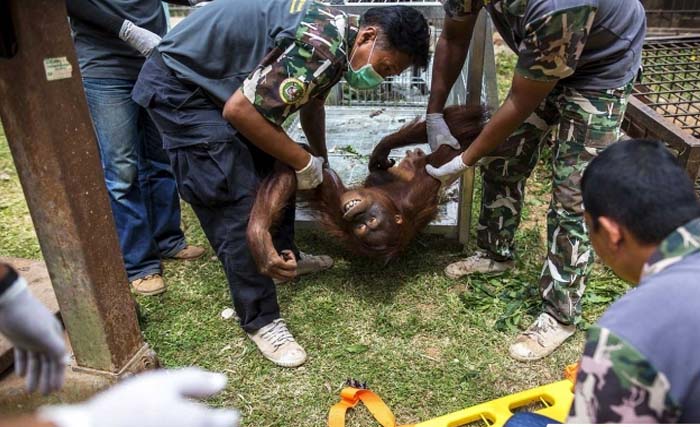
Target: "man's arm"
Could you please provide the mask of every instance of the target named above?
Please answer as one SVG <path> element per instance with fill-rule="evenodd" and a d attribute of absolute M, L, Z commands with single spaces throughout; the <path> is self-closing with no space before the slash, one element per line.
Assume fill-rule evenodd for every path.
<path fill-rule="evenodd" d="M 446 17 L 444 21 L 444 26 L 437 43 L 434 59 L 430 99 L 429 97 L 427 113 L 441 113 L 451 89 L 460 73 L 466 59 L 471 38 L 477 15 L 467 15 L 460 20 L 456 20 Z"/>
<path fill-rule="evenodd" d="M 325 101 L 321 98 L 313 98 L 303 107 L 299 111 L 300 122 L 305 135 L 315 155 L 323 157 L 327 164 L 328 158 L 325 133 Z"/>
<path fill-rule="evenodd" d="M 152 51 L 161 41 L 161 36 L 146 29 L 138 26 L 132 22 L 119 16 L 113 14 L 99 7 L 90 0 L 66 0 L 67 11 L 70 17 L 79 20 L 115 36 L 120 39 L 139 52 L 143 56 L 147 57 Z"/>
<path fill-rule="evenodd" d="M 252 143 L 268 154 L 297 170 L 301 170 L 309 163 L 311 155 L 289 138 L 282 128 L 274 125 L 259 113 L 239 88 L 225 104 L 222 116 L 228 121 Z"/>
<path fill-rule="evenodd" d="M 669 379 L 661 372 L 641 353 L 637 349 L 608 329 L 597 325 L 589 329 L 583 355 L 580 362 L 575 388 L 575 395 L 567 423 L 583 424 L 622 423 L 677 423 L 680 416 L 680 407 L 671 394 Z"/>
<path fill-rule="evenodd" d="M 34 415 L 25 416 L 14 418 L 0 419 L 0 427 L 56 427 L 56 425 L 51 422 L 45 421 Z"/>
<path fill-rule="evenodd" d="M 445 185 L 454 182 L 461 174 L 465 170 L 472 166 L 483 157 L 501 145 L 537 108 L 556 85 L 557 80 L 544 82 L 527 79 L 516 73 L 513 80 L 513 84 L 508 97 L 479 135 L 469 147 L 459 156 L 438 168 L 431 165 L 426 166 L 427 173 L 439 180 Z"/>
<path fill-rule="evenodd" d="M 71 18 L 75 18 L 96 27 L 113 35 L 113 36 L 118 37 L 121 29 L 124 22 L 124 18 L 118 16 L 108 12 L 96 6 L 92 0 L 66 0 L 66 5 L 68 14 Z"/>
<path fill-rule="evenodd" d="M 462 159 L 466 165 L 473 165 L 500 145 L 533 113 L 557 84 L 558 80 L 542 81 L 530 80 L 515 73 L 511 90 L 507 98 L 477 138 L 463 154 Z"/>

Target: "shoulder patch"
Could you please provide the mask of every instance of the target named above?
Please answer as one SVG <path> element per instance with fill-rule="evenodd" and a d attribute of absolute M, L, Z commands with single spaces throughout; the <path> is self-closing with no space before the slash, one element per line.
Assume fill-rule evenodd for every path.
<path fill-rule="evenodd" d="M 295 104 L 300 100 L 304 98 L 306 90 L 306 86 L 300 79 L 291 77 L 282 81 L 279 87 L 279 95 L 281 100 L 286 104 Z"/>

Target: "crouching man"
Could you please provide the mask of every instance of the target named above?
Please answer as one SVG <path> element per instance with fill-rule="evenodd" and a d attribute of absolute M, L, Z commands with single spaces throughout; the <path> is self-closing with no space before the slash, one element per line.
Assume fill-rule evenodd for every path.
<path fill-rule="evenodd" d="M 582 179 L 582 192 L 585 209 L 585 219 L 594 249 L 599 256 L 618 276 L 638 286 L 609 307 L 595 327 L 589 329 L 575 389 L 575 397 L 568 423 L 700 423 L 700 307 L 700 207 L 691 181 L 666 148 L 659 142 L 631 140 L 614 144 L 591 162 Z"/>

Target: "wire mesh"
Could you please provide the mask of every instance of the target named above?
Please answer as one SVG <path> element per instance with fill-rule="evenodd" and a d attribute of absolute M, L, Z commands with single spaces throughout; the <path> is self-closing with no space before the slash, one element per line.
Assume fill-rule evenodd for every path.
<path fill-rule="evenodd" d="M 635 86 L 634 95 L 674 125 L 696 137 L 700 137 L 700 36 L 667 39 L 649 40 L 644 44 L 643 59 L 643 81 Z"/>

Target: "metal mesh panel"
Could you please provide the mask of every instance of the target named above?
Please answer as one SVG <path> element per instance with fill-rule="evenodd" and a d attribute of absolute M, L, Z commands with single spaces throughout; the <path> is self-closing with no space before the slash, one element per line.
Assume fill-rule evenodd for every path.
<path fill-rule="evenodd" d="M 700 137 L 700 36 L 668 39 L 648 40 L 645 44 L 643 54 L 643 79 L 641 84 L 636 85 L 634 92 L 635 96 L 674 125 L 696 137 Z"/>

